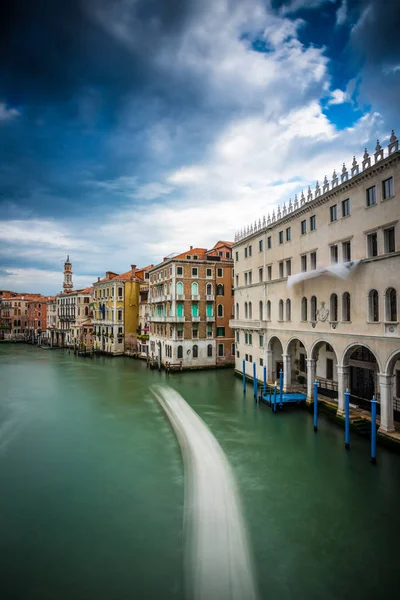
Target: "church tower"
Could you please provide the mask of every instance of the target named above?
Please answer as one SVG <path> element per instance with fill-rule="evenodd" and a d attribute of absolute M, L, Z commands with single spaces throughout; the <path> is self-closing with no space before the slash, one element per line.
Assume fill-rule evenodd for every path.
<path fill-rule="evenodd" d="M 73 287 L 72 276 L 72 265 L 69 260 L 69 256 L 68 254 L 66 262 L 64 264 L 64 280 L 63 284 L 64 292 L 67 292 L 72 291 Z"/>

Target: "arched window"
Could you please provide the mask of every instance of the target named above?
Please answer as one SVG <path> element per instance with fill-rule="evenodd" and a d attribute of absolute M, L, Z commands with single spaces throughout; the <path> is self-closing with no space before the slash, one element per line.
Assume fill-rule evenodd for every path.
<path fill-rule="evenodd" d="M 224 285 L 222 284 L 218 284 L 216 288 L 216 294 L 219 295 L 224 295 Z"/>
<path fill-rule="evenodd" d="M 339 321 L 338 320 L 338 298 L 336 293 L 332 293 L 330 297 L 330 321 L 335 322 Z"/>
<path fill-rule="evenodd" d="M 177 349 L 177 358 L 180 359 L 178 358 L 182 359 L 183 357 L 183 346 L 179 345 Z"/>
<path fill-rule="evenodd" d="M 89 314 L 89 309 L 86 305 L 85 310 L 85 316 L 88 316 Z"/>
<path fill-rule="evenodd" d="M 208 357 L 212 357 L 213 353 L 213 349 L 211 344 L 210 343 L 207 347 L 207 355 Z"/>
<path fill-rule="evenodd" d="M 393 322 L 393 321 L 397 321 L 397 294 L 395 288 L 388 288 L 385 294 L 385 320 Z"/>
<path fill-rule="evenodd" d="M 286 321 L 291 321 L 291 301 L 292 300 L 288 299 L 286 301 Z"/>
<path fill-rule="evenodd" d="M 379 296 L 378 291 L 374 289 L 369 292 L 368 301 L 368 317 L 369 321 L 374 322 L 379 322 Z"/>
<path fill-rule="evenodd" d="M 270 321 L 271 319 L 271 302 L 269 299 L 267 302 L 267 320 Z"/>
<path fill-rule="evenodd" d="M 208 283 L 206 287 L 206 294 L 208 295 L 212 295 L 212 284 Z"/>
<path fill-rule="evenodd" d="M 245 319 L 248 319 L 248 304 L 246 301 L 244 305 L 245 309 Z"/>
<path fill-rule="evenodd" d="M 317 300 L 316 296 L 312 296 L 310 302 L 310 318 L 311 322 L 316 322 L 317 318 Z"/>
<path fill-rule="evenodd" d="M 217 316 L 219 317 L 223 317 L 224 315 L 224 308 L 222 304 L 218 304 L 217 309 Z"/>
<path fill-rule="evenodd" d="M 178 317 L 182 317 L 183 315 L 183 304 L 179 303 L 177 305 L 177 315 Z"/>
<path fill-rule="evenodd" d="M 239 319 L 239 303 L 236 303 L 236 319 Z"/>
<path fill-rule="evenodd" d="M 279 321 L 283 321 L 283 299 L 279 300 Z"/>
<path fill-rule="evenodd" d="M 194 345 L 193 348 L 193 358 L 198 358 L 198 345 Z"/>
<path fill-rule="evenodd" d="M 342 297 L 342 320 L 347 322 L 351 320 L 351 307 L 350 294 L 347 292 L 345 292 Z"/>
<path fill-rule="evenodd" d="M 198 317 L 199 315 L 199 305 L 197 303 L 193 303 L 192 306 L 192 316 L 194 317 Z"/>
<path fill-rule="evenodd" d="M 253 303 L 249 302 L 249 319 L 252 319 L 252 304 Z"/>
<path fill-rule="evenodd" d="M 301 301 L 301 320 L 303 321 L 307 321 L 308 317 L 308 311 L 307 302 L 307 298 L 305 297 L 303 297 Z"/>
<path fill-rule="evenodd" d="M 183 295 L 183 283 L 181 282 L 177 282 L 176 287 L 176 293 L 179 295 Z"/>
<path fill-rule="evenodd" d="M 192 295 L 198 295 L 198 283 L 194 282 L 193 282 L 191 287 L 191 291 Z"/>
<path fill-rule="evenodd" d="M 261 301 L 259 301 L 259 318 L 261 322 L 263 319 L 263 302 Z"/>

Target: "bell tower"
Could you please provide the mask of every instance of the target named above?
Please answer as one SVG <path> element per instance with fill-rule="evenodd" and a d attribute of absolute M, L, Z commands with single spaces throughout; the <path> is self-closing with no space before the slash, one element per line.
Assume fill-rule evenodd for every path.
<path fill-rule="evenodd" d="M 69 255 L 68 255 L 65 263 L 64 264 L 64 279 L 63 284 L 64 292 L 67 292 L 72 291 L 73 287 L 72 276 L 72 265 L 69 259 Z"/>

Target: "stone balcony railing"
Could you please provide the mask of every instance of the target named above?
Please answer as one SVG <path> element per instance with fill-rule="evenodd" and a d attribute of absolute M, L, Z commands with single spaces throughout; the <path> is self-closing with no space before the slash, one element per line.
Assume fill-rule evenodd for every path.
<path fill-rule="evenodd" d="M 215 320 L 215 316 L 206 316 L 206 321 L 209 322 L 214 322 Z"/>
<path fill-rule="evenodd" d="M 213 295 L 215 294 L 207 294 L 206 297 L 206 301 L 214 301 L 215 296 Z"/>
<path fill-rule="evenodd" d="M 238 329 L 236 328 L 245 329 L 258 330 L 262 329 L 266 329 L 268 325 L 268 322 L 264 321 L 248 319 L 231 319 L 229 322 L 229 326 L 233 329 Z"/>

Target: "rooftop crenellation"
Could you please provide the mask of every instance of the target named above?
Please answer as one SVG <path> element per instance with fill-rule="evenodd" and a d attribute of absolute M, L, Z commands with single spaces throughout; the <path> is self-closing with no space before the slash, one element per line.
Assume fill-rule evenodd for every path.
<path fill-rule="evenodd" d="M 301 192 L 300 201 L 295 193 L 294 203 L 290 197 L 288 205 L 284 202 L 282 208 L 278 206 L 277 210 L 273 209 L 271 213 L 261 219 L 255 220 L 254 223 L 237 232 L 233 241 L 237 242 L 261 230 L 266 227 L 276 223 L 302 206 L 317 198 L 323 194 L 354 177 L 360 173 L 360 167 L 354 155 L 351 167 L 350 174 L 344 162 L 341 170 L 340 179 L 334 168 L 330 184 L 326 175 L 322 184 L 322 189 L 317 179 L 314 194 L 308 185 L 307 195 Z M 399 141 L 393 129 L 388 143 L 387 157 L 399 149 Z M 374 156 L 375 165 L 384 158 L 384 151 L 378 139 L 377 141 Z M 371 166 L 371 157 L 366 147 L 361 165 L 363 172 Z"/>

